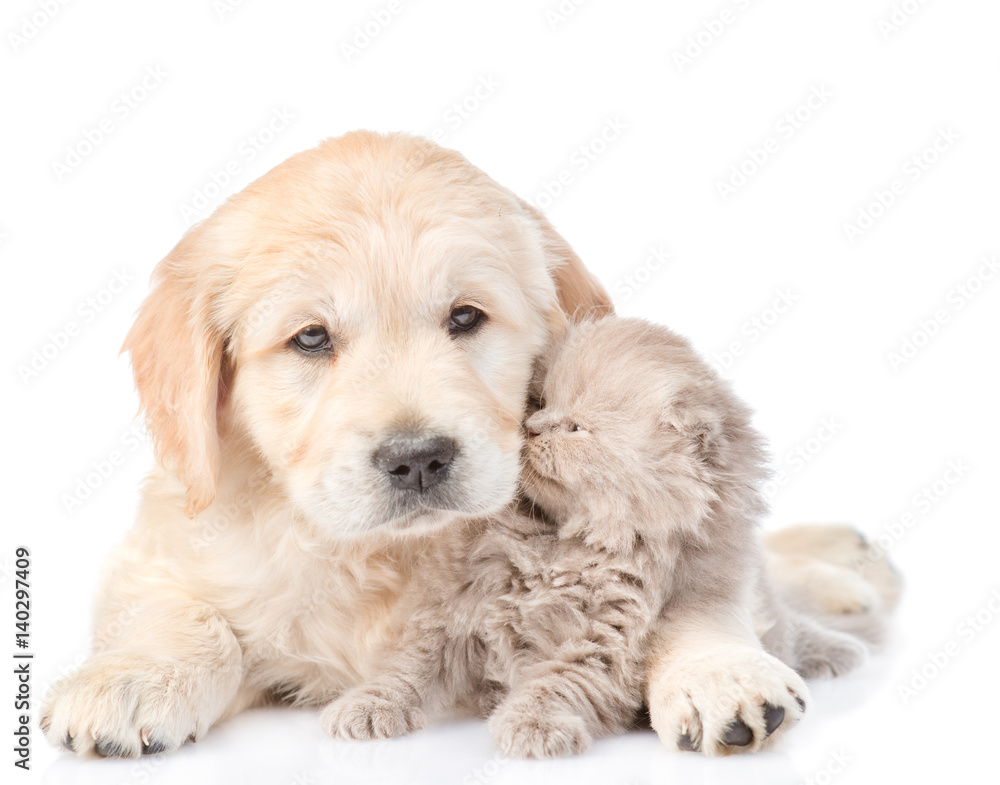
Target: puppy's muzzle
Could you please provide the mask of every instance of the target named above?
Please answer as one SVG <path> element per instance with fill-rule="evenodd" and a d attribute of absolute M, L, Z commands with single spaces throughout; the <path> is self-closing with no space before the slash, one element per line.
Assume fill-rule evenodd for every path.
<path fill-rule="evenodd" d="M 397 489 L 422 493 L 440 484 L 447 478 L 456 450 L 455 440 L 444 437 L 424 437 L 409 435 L 399 435 L 386 440 L 373 455 L 375 465 L 386 475 L 391 486 Z"/>

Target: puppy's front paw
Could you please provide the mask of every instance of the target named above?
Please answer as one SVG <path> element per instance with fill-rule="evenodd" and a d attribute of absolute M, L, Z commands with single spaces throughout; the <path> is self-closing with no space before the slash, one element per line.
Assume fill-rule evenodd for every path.
<path fill-rule="evenodd" d="M 515 696 L 500 705 L 489 719 L 489 727 L 496 742 L 503 752 L 513 758 L 541 758 L 563 756 L 581 753 L 589 747 L 591 739 L 583 719 L 560 707 L 554 707 L 532 696 Z"/>
<path fill-rule="evenodd" d="M 425 724 L 425 718 L 421 710 L 387 691 L 363 686 L 349 691 L 323 709 L 320 719 L 322 728 L 334 738 L 360 740 L 386 739 L 401 736 L 423 728 Z"/>
<path fill-rule="evenodd" d="M 650 690 L 650 715 L 652 724 L 663 742 L 670 748 L 716 755 L 758 751 L 770 745 L 802 717 L 809 692 L 799 675 L 771 655 L 750 647 L 741 647 L 700 656 L 682 663 L 661 674 Z"/>
<path fill-rule="evenodd" d="M 52 743 L 87 757 L 133 757 L 175 750 L 190 738 L 195 738 L 210 724 L 197 715 L 186 675 L 179 664 L 146 656 L 111 652 L 94 656 L 79 670 L 57 683 L 46 697 L 39 726 Z"/>

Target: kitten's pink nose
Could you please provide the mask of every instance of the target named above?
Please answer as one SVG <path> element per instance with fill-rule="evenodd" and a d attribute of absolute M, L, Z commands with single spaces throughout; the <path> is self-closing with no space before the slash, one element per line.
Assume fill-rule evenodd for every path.
<path fill-rule="evenodd" d="M 540 412 L 537 412 L 525 420 L 524 427 L 526 437 L 529 439 L 539 436 L 541 434 L 544 427 L 544 419 L 540 416 Z"/>

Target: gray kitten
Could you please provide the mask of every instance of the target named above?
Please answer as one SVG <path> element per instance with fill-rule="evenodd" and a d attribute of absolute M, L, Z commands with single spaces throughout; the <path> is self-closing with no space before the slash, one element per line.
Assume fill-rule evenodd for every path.
<path fill-rule="evenodd" d="M 462 704 L 490 716 L 489 725 L 499 746 L 512 757 L 540 757 L 580 752 L 596 737 L 622 732 L 633 725 L 643 704 L 648 640 L 666 607 L 686 601 L 736 603 L 764 583 L 756 525 L 766 506 L 760 491 L 766 474 L 763 442 L 750 423 L 751 412 L 683 339 L 664 328 L 636 320 L 611 317 L 573 327 L 549 365 L 541 395 L 542 408 L 527 419 L 522 481 L 527 502 L 486 519 L 473 519 L 430 543 L 397 617 L 403 629 L 369 681 L 349 691 L 325 709 L 321 721 L 329 733 L 340 738 L 370 739 L 401 735 L 424 725 L 424 712 Z M 788 663 L 800 646 L 815 650 L 817 643 L 797 639 L 813 628 L 792 622 L 763 587 L 769 614 L 781 617 L 780 656 Z M 762 705 L 756 727 L 767 734 L 798 719 L 805 704 L 790 686 L 786 706 Z M 742 746 L 751 728 L 736 715 L 722 743 Z"/>

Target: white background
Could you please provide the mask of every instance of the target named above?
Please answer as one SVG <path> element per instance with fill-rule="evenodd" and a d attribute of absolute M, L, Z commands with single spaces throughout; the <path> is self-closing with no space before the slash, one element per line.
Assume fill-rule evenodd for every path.
<path fill-rule="evenodd" d="M 999 5 L 988 0 L 847 0 L 824 4 L 787 0 L 685 2 L 483 3 L 404 0 L 367 45 L 345 54 L 361 26 L 389 3 L 244 2 L 225 14 L 212 1 L 51 3 L 13 0 L 0 18 L 3 123 L 0 264 L 3 270 L 4 500 L 1 650 L 13 649 L 13 550 L 28 545 L 32 555 L 34 692 L 81 662 L 87 650 L 90 602 L 101 558 L 130 525 L 150 451 L 129 434 L 137 404 L 126 359 L 116 356 L 153 267 L 193 221 L 183 208 L 207 193 L 208 209 L 292 153 L 355 127 L 434 133 L 506 185 L 539 204 L 613 293 L 621 313 L 665 321 L 717 359 L 755 410 L 784 476 L 768 526 L 807 520 L 847 520 L 886 542 L 909 582 L 892 646 L 853 677 L 814 686 L 813 705 L 800 727 L 774 753 L 721 760 L 669 753 L 650 732 L 600 742 L 582 758 L 552 762 L 500 762 L 482 722 L 445 724 L 401 741 L 342 744 L 321 737 L 315 712 L 276 709 L 243 714 L 172 757 L 82 763 L 49 748 L 34 727 L 32 773 L 13 770 L 13 706 L 3 699 L 2 782 L 338 782 L 856 783 L 990 780 L 995 774 L 1000 621 L 987 605 L 1000 584 L 997 503 L 999 280 L 980 260 L 1000 255 Z M 751 171 L 762 147 L 772 150 L 728 199 L 719 192 L 737 165 Z M 104 138 L 77 162 L 70 155 L 104 120 Z M 879 215 L 861 236 L 847 237 L 861 210 Z M 926 668 L 931 678 L 906 698 L 914 669 Z M 211 177 L 231 162 L 236 174 L 219 190 Z M 920 345 L 903 364 L 891 360 L 908 339 Z M 35 375 L 23 373 L 36 352 L 50 357 Z M 264 131 L 276 112 L 294 115 L 276 132 Z M 931 657 L 951 642 L 951 654 L 937 673 Z M 116 272 L 131 281 L 118 292 L 104 291 Z M 613 125 L 625 127 L 610 143 L 592 141 Z M 96 487 L 82 502 L 75 495 L 89 474 Z M 943 152 L 926 150 L 943 132 L 952 139 Z M 979 632 L 962 620 L 982 610 Z M 562 170 L 569 184 L 549 195 Z M 583 171 L 580 145 L 594 157 Z M 116 450 L 120 466 L 101 467 Z M 743 354 L 726 361 L 735 340 Z"/>

